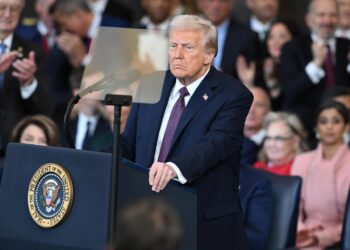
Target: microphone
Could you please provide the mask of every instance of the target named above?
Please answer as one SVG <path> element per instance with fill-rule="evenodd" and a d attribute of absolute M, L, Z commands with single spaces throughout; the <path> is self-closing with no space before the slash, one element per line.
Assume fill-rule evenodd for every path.
<path fill-rule="evenodd" d="M 102 90 L 111 89 L 113 89 L 119 85 L 123 85 L 123 87 L 131 83 L 140 79 L 141 75 L 140 71 L 136 69 L 132 69 L 123 73 L 113 73 L 105 77 L 84 89 L 80 90 L 78 94 L 80 98 L 81 98 L 90 93 Z"/>

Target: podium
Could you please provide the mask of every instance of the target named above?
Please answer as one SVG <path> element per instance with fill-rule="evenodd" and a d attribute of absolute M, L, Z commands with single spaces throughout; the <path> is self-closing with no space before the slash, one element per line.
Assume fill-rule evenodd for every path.
<path fill-rule="evenodd" d="M 20 144 L 9 144 L 3 175 L 0 188 L 0 249 L 31 249 L 35 250 L 46 249 L 61 250 L 106 249 L 108 233 L 111 184 L 112 158 L 110 154 L 54 147 L 48 147 Z M 184 236 L 182 249 L 196 249 L 197 238 L 196 234 L 197 202 L 195 191 L 176 182 L 172 181 L 165 190 L 160 193 L 153 193 L 148 183 L 148 169 L 123 159 L 119 174 L 117 211 L 130 202 L 143 198 L 156 196 L 168 202 L 177 212 L 182 223 Z M 28 193 L 31 182 L 36 175 L 36 171 L 45 164 L 56 164 L 63 167 L 70 175 L 73 187 L 71 205 L 65 219 L 53 227 L 45 228 L 38 225 L 32 217 L 28 205 L 29 198 Z M 40 194 L 44 188 L 40 188 L 36 192 Z M 56 198 L 56 204 L 60 204 L 60 198 Z M 45 196 L 47 204 L 49 199 Z"/>

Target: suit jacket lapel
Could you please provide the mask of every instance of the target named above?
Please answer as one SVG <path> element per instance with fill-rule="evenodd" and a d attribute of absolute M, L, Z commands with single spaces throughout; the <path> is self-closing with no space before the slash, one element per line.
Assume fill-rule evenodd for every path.
<path fill-rule="evenodd" d="M 215 77 L 216 69 L 212 67 L 210 71 L 203 81 L 198 87 L 191 98 L 184 111 L 180 119 L 175 132 L 174 137 L 172 141 L 172 146 L 179 137 L 181 133 L 192 118 L 196 114 L 198 110 L 202 108 L 208 103 L 212 100 L 216 93 L 214 90 L 218 85 L 218 82 L 215 81 Z"/>
<path fill-rule="evenodd" d="M 153 150 L 153 153 L 146 157 L 150 157 L 149 161 L 146 162 L 153 162 L 153 159 L 156 146 L 159 132 L 163 117 L 164 112 L 167 105 L 170 94 L 175 83 L 175 79 L 168 71 L 165 77 L 165 78 L 163 87 L 160 100 L 159 102 L 155 104 L 150 106 L 151 107 L 151 111 L 150 112 L 154 118 L 146 129 L 149 136 L 147 137 L 151 139 L 150 144 Z"/>

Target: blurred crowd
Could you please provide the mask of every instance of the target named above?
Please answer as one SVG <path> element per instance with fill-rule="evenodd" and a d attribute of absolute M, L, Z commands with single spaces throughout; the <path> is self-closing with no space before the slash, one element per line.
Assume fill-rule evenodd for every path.
<path fill-rule="evenodd" d="M 241 80 L 253 92 L 254 100 L 245 124 L 242 151 L 242 168 L 255 168 L 281 175 L 297 175 L 303 178 L 298 226 L 297 247 L 313 247 L 321 249 L 337 244 L 340 240 L 347 193 L 350 186 L 349 118 L 350 106 L 350 0 L 313 0 L 304 4 L 308 6 L 305 16 L 305 30 L 292 21 L 278 16 L 279 0 L 245 0 L 251 15 L 245 22 L 238 21 L 233 15 L 236 0 L 140 0 L 144 15 L 140 20 L 134 20 L 132 10 L 120 1 L 108 0 L 0 0 L 0 147 L 2 161 L 6 154 L 5 150 L 8 142 L 17 142 L 53 146 L 67 146 L 63 137 L 63 116 L 69 99 L 78 93 L 85 66 L 88 62 L 88 53 L 91 41 L 96 35 L 99 27 L 113 27 L 134 28 L 166 31 L 172 17 L 181 14 L 198 14 L 208 19 L 217 27 L 219 49 L 214 61 L 214 67 Z M 112 144 L 114 109 L 110 106 L 104 106 L 100 101 L 82 98 L 70 118 L 69 127 L 77 149 L 96 150 Z M 266 244 L 267 236 L 256 231 L 248 233 L 253 249 L 265 249 Z M 123 132 L 129 109 L 123 107 L 121 121 L 121 132 Z M 22 11 L 26 4 L 32 6 L 36 13 L 35 18 Z M 264 225 L 268 231 L 269 220 Z"/>

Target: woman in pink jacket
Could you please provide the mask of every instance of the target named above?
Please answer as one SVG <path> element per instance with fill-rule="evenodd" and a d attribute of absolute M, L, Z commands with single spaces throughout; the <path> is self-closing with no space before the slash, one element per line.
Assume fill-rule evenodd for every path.
<path fill-rule="evenodd" d="M 297 243 L 297 247 L 301 248 L 322 249 L 328 246 L 331 246 L 340 241 L 346 200 L 350 184 L 350 152 L 348 147 L 343 140 L 343 135 L 347 130 L 349 115 L 347 109 L 340 103 L 334 101 L 330 101 L 320 105 L 317 113 L 316 130 L 319 141 L 317 149 L 297 156 L 292 167 L 292 174 L 301 176 L 303 180 L 301 198 L 298 226 Z"/>

